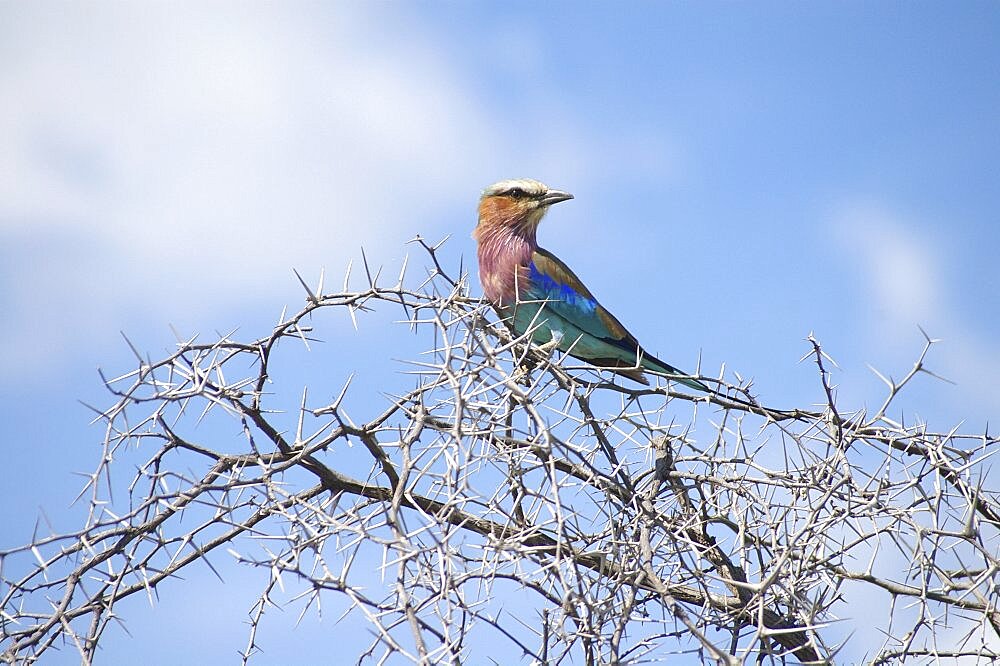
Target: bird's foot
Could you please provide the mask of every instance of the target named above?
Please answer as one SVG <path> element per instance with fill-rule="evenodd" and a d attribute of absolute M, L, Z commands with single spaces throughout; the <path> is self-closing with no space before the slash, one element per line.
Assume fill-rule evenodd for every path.
<path fill-rule="evenodd" d="M 556 349 L 558 349 L 562 342 L 563 338 L 562 332 L 558 330 L 552 330 L 551 333 L 552 337 L 549 341 L 539 345 L 537 347 L 539 351 L 546 360 L 549 360 Z"/>
<path fill-rule="evenodd" d="M 559 346 L 561 340 L 553 339 L 548 342 L 538 346 L 537 348 L 543 357 L 547 359 L 550 359 L 553 353 Z"/>

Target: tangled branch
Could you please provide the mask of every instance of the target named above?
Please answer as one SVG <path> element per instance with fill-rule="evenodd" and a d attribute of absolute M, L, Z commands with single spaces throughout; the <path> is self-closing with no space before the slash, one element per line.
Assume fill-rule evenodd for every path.
<path fill-rule="evenodd" d="M 115 403 L 97 413 L 107 429 L 100 460 L 84 489 L 90 509 L 85 527 L 0 552 L 0 650 L 8 663 L 34 663 L 50 649 L 72 646 L 89 665 L 107 628 L 119 622 L 119 601 L 180 583 L 179 574 L 194 563 L 258 569 L 265 587 L 253 607 L 243 662 L 250 663 L 262 643 L 268 607 L 292 603 L 318 611 L 324 599 L 338 597 L 373 630 L 370 646 L 356 657 L 359 664 L 397 658 L 422 664 L 479 662 L 484 636 L 504 641 L 526 663 L 618 664 L 688 653 L 708 662 L 784 661 L 833 664 L 852 625 L 878 625 L 884 641 L 855 652 L 878 664 L 922 656 L 993 658 L 1000 638 L 997 488 L 986 485 L 989 457 L 997 450 L 998 438 L 896 423 L 887 414 L 896 397 L 925 369 L 931 339 L 904 380 L 887 382 L 887 398 L 875 412 L 847 412 L 836 400 L 820 342 L 809 338 L 826 404 L 819 408 L 779 410 L 760 404 L 744 387 L 703 376 L 719 392 L 697 397 L 660 387 L 624 387 L 616 377 L 547 357 L 510 334 L 466 288 L 466 275 L 449 275 L 435 247 L 417 239 L 428 258 L 428 274 L 410 286 L 405 267 L 391 286 L 365 264 L 364 288 L 330 293 L 307 288 L 306 305 L 259 339 L 186 340 L 160 361 L 139 355 L 134 370 L 104 381 Z M 358 425 L 350 417 L 351 387 L 311 386 L 292 414 L 280 410 L 291 394 L 280 370 L 283 354 L 313 345 L 311 322 L 320 312 L 345 311 L 350 315 L 396 307 L 430 349 L 411 366 L 416 386 L 386 401 L 381 413 Z M 239 424 L 243 436 L 237 445 L 210 434 L 212 419 Z M 312 403 L 309 393 L 338 396 L 327 404 Z M 371 569 L 382 571 L 381 586 L 372 590 Z M 123 460 L 143 456 L 131 474 Z M 515 593 L 523 603 L 502 608 Z"/>

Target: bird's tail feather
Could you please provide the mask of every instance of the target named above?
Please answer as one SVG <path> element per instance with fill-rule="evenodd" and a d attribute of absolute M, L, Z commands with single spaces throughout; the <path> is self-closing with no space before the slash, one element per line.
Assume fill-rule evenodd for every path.
<path fill-rule="evenodd" d="M 670 379 L 693 389 L 705 392 L 710 393 L 711 389 L 703 383 L 697 380 L 685 377 L 686 373 L 650 355 L 646 355 L 641 358 L 640 365 L 644 368 L 651 371 L 662 373 L 667 375 L 671 375 Z"/>

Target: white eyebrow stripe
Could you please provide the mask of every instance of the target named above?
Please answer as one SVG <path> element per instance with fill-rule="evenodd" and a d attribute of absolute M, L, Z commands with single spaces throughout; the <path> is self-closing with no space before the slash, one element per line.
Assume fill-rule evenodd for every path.
<path fill-rule="evenodd" d="M 520 189 L 530 196 L 541 196 L 548 192 L 548 187 L 544 184 L 536 180 L 524 178 L 525 179 L 509 179 L 500 181 L 489 186 L 483 192 L 483 196 L 494 196 L 509 192 L 514 189 Z"/>

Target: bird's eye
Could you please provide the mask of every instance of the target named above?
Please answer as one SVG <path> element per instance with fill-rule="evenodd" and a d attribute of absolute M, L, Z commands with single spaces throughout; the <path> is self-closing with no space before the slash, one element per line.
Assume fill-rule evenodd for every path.
<path fill-rule="evenodd" d="M 509 196 L 515 200 L 523 198 L 526 194 L 524 190 L 520 188 L 512 188 L 508 193 Z"/>

